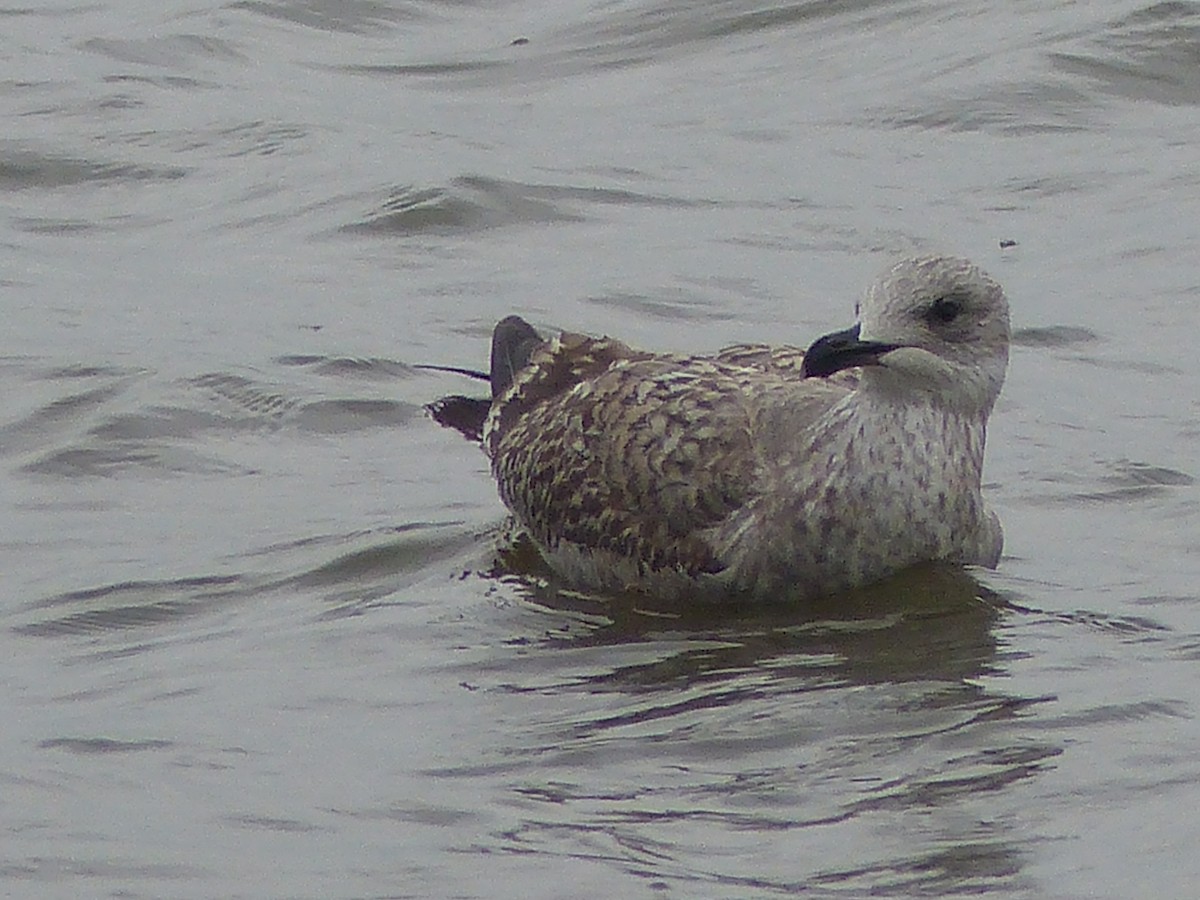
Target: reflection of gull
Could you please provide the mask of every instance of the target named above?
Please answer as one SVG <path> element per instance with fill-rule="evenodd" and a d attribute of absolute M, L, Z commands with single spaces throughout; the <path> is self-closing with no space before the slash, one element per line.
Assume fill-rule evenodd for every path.
<path fill-rule="evenodd" d="M 631 589 L 684 598 L 798 598 L 868 583 L 922 560 L 996 566 L 1003 542 L 1000 524 L 979 493 L 986 422 L 1004 380 L 1009 344 L 1008 305 L 998 284 L 967 261 L 947 257 L 901 261 L 867 291 L 855 328 L 823 337 L 803 354 L 792 348 L 737 347 L 708 358 L 639 352 L 611 339 L 569 334 L 545 341 L 517 316 L 501 321 L 494 332 L 490 375 L 493 397 L 482 434 L 502 498 L 557 573 L 576 587 L 605 590 Z"/>

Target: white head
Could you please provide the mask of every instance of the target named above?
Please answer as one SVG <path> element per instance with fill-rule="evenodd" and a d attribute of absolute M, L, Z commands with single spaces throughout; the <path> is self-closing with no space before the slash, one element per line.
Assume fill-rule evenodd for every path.
<path fill-rule="evenodd" d="M 904 260 L 887 271 L 870 287 L 858 308 L 859 326 L 820 339 L 810 347 L 805 361 L 806 374 L 823 376 L 851 366 L 862 366 L 861 389 L 932 398 L 938 403 L 988 414 L 1000 392 L 1007 365 L 1010 333 L 1008 305 L 1000 285 L 968 260 L 950 257 L 928 257 Z"/>

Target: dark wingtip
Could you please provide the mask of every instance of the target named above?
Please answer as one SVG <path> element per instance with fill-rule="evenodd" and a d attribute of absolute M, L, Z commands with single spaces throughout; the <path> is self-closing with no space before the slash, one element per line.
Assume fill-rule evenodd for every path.
<path fill-rule="evenodd" d="M 471 441 L 481 441 L 484 424 L 491 406 L 491 400 L 484 398 L 474 398 L 458 395 L 453 395 L 441 398 L 426 405 L 425 409 L 429 412 L 432 418 L 441 425 L 454 429 Z"/>
<path fill-rule="evenodd" d="M 501 320 L 495 327 L 492 341 L 490 365 L 490 380 L 493 399 L 497 397 L 512 384 L 517 373 L 528 364 L 534 350 L 543 343 L 543 339 L 532 326 L 518 316 L 512 315 Z"/>

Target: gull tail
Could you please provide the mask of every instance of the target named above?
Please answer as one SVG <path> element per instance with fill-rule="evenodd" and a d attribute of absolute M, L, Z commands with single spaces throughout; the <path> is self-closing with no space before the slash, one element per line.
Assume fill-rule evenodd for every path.
<path fill-rule="evenodd" d="M 532 326 L 516 315 L 500 320 L 493 332 L 489 372 L 460 367 L 426 364 L 414 366 L 419 369 L 447 372 L 489 382 L 492 397 L 484 398 L 453 395 L 443 397 L 426 405 L 427 410 L 436 422 L 457 431 L 470 441 L 481 441 L 484 424 L 494 399 L 499 397 L 513 382 L 518 372 L 529 364 L 533 352 L 545 342 Z"/>

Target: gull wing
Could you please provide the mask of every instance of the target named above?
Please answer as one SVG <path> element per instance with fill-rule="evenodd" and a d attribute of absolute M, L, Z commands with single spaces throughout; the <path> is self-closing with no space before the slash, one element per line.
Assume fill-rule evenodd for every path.
<path fill-rule="evenodd" d="M 752 497 L 761 465 L 753 436 L 752 382 L 768 377 L 762 372 L 712 359 L 639 353 L 616 341 L 567 334 L 534 350 L 529 364 L 494 404 L 483 437 L 504 502 L 539 543 L 553 550 L 563 542 L 588 550 L 608 551 L 637 563 L 641 570 L 674 569 L 692 574 L 718 572 L 724 567 L 708 541 L 708 532 Z"/>

